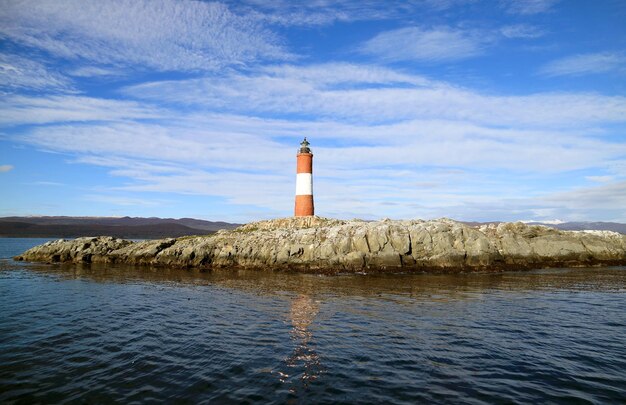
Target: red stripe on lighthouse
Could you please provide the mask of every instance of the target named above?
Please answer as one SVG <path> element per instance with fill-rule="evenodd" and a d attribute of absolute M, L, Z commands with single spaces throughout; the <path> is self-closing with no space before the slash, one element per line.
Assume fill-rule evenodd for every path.
<path fill-rule="evenodd" d="M 295 206 L 295 216 L 314 216 L 314 208 L 313 195 L 296 195 Z"/>
<path fill-rule="evenodd" d="M 311 173 L 312 175 L 312 161 L 313 155 L 310 153 L 298 153 L 297 156 L 297 173 Z"/>

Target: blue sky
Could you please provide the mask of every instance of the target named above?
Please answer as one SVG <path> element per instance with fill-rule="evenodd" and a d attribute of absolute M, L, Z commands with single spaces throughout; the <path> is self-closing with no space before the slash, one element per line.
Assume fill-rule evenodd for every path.
<path fill-rule="evenodd" d="M 239 222 L 292 215 L 295 186 L 295 153 L 302 136 L 308 136 L 314 155 L 314 189 L 317 215 L 342 218 L 436 218 L 445 216 L 461 220 L 583 220 L 626 221 L 626 3 L 622 1 L 493 0 L 339 1 L 248 0 L 239 2 L 57 0 L 3 1 L 0 11 L 0 215 L 55 215 L 191 217 Z"/>

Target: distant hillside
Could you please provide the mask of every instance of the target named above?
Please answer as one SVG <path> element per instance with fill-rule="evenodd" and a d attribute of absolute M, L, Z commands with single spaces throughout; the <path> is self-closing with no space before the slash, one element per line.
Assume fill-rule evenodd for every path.
<path fill-rule="evenodd" d="M 208 234 L 221 229 L 232 229 L 239 225 L 237 224 L 199 220 L 190 218 L 174 219 L 170 218 L 110 217 L 75 217 L 52 216 L 48 217 L 8 217 L 0 218 L 0 237 L 71 237 L 104 235 L 127 238 L 146 239 Z"/>
<path fill-rule="evenodd" d="M 98 236 L 105 235 L 125 238 L 148 239 L 209 234 L 221 229 L 232 229 L 240 225 L 220 221 L 216 222 L 187 218 L 175 219 L 171 218 L 113 217 L 78 217 L 56 216 L 44 216 L 40 217 L 0 217 L 0 237 L 62 237 L 66 238 L 84 236 Z M 608 230 L 626 234 L 626 224 L 610 222 L 567 222 L 559 224 L 548 224 L 537 222 L 527 224 L 543 225 L 563 230 Z M 469 226 L 478 226 L 497 222 L 462 222 Z"/>

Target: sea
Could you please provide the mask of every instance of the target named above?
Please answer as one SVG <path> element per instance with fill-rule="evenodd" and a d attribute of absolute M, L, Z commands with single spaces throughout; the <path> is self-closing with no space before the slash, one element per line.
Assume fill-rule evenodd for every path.
<path fill-rule="evenodd" d="M 330 276 L 273 271 L 220 270 L 207 272 L 95 265 L 60 265 L 13 262 L 11 257 L 47 239 L 0 239 L 0 404 L 212 403 L 263 404 L 409 404 L 424 403 L 487 404 L 626 404 L 626 267 L 558 269 L 479 274 L 351 274 Z"/>

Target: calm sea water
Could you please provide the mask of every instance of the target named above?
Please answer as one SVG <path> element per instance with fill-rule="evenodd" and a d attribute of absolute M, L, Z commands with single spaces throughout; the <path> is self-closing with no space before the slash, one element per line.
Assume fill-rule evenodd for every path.
<path fill-rule="evenodd" d="M 6 259 L 44 240 L 38 239 L 0 239 L 0 310 L 0 403 L 132 403 L 155 402 L 200 403 L 511 403 L 626 403 L 626 268 L 541 270 L 521 273 L 449 275 L 350 275 L 333 277 L 274 272 L 221 272 L 206 273 L 96 266 L 88 267 L 16 263 Z"/>

